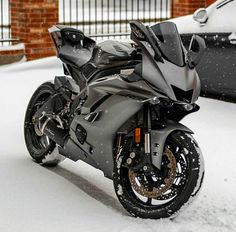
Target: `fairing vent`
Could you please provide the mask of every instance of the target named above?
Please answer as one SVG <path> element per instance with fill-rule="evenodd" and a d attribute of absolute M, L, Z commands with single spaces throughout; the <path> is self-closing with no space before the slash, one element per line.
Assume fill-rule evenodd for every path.
<path fill-rule="evenodd" d="M 171 85 L 172 88 L 175 94 L 176 99 L 181 102 L 191 103 L 192 98 L 193 94 L 193 90 L 185 91 L 184 91 L 181 89 L 175 86 Z"/>

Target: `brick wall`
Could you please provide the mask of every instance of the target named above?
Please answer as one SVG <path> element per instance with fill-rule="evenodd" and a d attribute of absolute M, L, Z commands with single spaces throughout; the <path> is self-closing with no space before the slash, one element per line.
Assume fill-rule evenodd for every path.
<path fill-rule="evenodd" d="M 25 45 L 25 51 L 27 60 L 30 60 L 50 56 L 55 55 L 55 51 L 52 44 L 51 40 L 49 36 L 48 29 L 50 27 L 54 24 L 58 23 L 58 0 L 10 0 L 11 8 L 11 23 L 12 37 L 19 38 Z"/>
<path fill-rule="evenodd" d="M 173 17 L 177 17 L 190 14 L 193 14 L 195 10 L 199 8 L 203 8 L 206 7 L 207 3 L 206 0 L 172 0 L 174 1 L 173 8 L 172 13 L 173 11 Z"/>
<path fill-rule="evenodd" d="M 211 4 L 217 0 L 206 0 L 206 4 L 207 6 Z"/>

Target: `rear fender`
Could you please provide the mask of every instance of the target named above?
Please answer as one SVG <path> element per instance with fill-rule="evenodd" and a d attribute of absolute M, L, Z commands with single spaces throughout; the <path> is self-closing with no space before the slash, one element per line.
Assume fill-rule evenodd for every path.
<path fill-rule="evenodd" d="M 173 122 L 165 122 L 163 123 L 162 124 L 162 128 L 157 130 L 152 130 L 151 133 L 151 150 L 152 164 L 159 169 L 161 168 L 161 165 L 164 148 L 167 137 L 174 131 L 178 131 L 176 130 L 187 132 L 191 134 L 194 132 L 185 126 L 179 123 Z"/>

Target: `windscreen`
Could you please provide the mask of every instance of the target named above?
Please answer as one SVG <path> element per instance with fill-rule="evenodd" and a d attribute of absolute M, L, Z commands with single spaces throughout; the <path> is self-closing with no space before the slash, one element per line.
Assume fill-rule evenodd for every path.
<path fill-rule="evenodd" d="M 156 36 L 158 40 L 157 42 L 158 44 L 163 57 L 169 61 L 181 67 L 185 65 L 184 56 L 183 50 L 180 38 L 175 24 L 171 22 L 164 22 L 155 25 L 151 27 L 152 30 Z"/>

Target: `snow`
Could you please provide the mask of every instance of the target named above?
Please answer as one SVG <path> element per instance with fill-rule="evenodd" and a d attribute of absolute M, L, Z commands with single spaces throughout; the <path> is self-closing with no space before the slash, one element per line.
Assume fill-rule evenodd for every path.
<path fill-rule="evenodd" d="M 20 44 L 5 46 L 0 46 L 0 51 L 7 51 L 20 50 L 24 50 L 25 48 L 24 44 L 22 43 L 18 43 Z"/>
<path fill-rule="evenodd" d="M 202 25 L 194 20 L 192 15 L 185 16 L 169 20 L 171 21 L 175 23 L 176 23 L 178 30 L 181 34 L 194 33 L 216 33 L 214 32 L 221 33 L 225 32 L 227 33 L 232 32 L 236 32 L 235 16 L 236 8 L 236 0 L 232 1 L 218 9 L 216 8 L 217 4 L 221 3 L 223 0 L 218 0 L 213 4 L 206 8 L 208 16 L 208 20 L 204 26 L 204 24 Z"/>
<path fill-rule="evenodd" d="M 34 231 L 38 232 L 51 231 L 63 232 L 67 231 L 126 232 L 134 231 L 139 232 L 167 231 L 172 232 L 178 231 L 187 232 L 231 232 L 236 231 L 236 154 L 234 150 L 236 129 L 236 105 L 210 99 L 200 98 L 198 102 L 201 107 L 200 111 L 186 117 L 182 123 L 189 127 L 195 132 L 195 136 L 202 150 L 205 160 L 205 179 L 202 190 L 193 204 L 173 220 L 147 220 L 130 217 L 121 207 L 114 193 L 112 182 L 104 177 L 101 172 L 80 161 L 75 163 L 67 159 L 55 168 L 45 168 L 33 162 L 29 156 L 24 144 L 23 131 L 23 125 L 25 110 L 32 93 L 42 83 L 48 80 L 52 80 L 53 76 L 63 74 L 60 62 L 54 57 L 36 61 L 12 65 L 5 67 L 0 67 L 0 99 L 1 113 L 0 118 L 1 124 L 0 129 L 0 181 L 1 185 L 0 204 L 0 231 L 9 232 L 16 232 Z"/>

